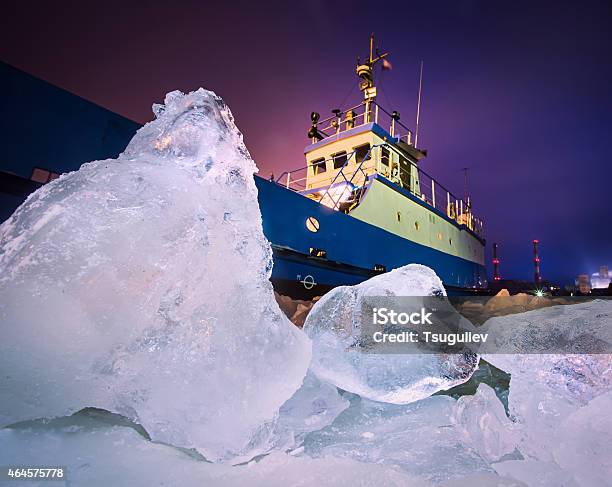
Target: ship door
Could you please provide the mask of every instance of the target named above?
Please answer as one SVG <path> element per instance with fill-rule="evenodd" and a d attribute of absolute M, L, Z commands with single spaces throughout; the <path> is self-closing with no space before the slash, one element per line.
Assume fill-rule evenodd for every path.
<path fill-rule="evenodd" d="M 401 156 L 399 158 L 399 175 L 402 187 L 411 191 L 413 190 L 411 182 L 412 182 L 411 171 L 411 166 L 408 160 L 405 157 Z"/>

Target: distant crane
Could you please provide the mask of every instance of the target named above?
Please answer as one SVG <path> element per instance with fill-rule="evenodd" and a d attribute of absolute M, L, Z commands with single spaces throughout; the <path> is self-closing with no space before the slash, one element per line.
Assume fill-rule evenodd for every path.
<path fill-rule="evenodd" d="M 542 280 L 540 270 L 540 259 L 538 253 L 538 248 L 539 240 L 535 239 L 533 241 L 533 246 L 534 256 L 533 260 L 534 266 L 534 281 L 536 285 L 540 284 Z"/>
<path fill-rule="evenodd" d="M 494 280 L 497 281 L 501 280 L 501 278 L 499 272 L 499 268 L 500 260 L 499 260 L 497 251 L 498 249 L 498 245 L 497 243 L 493 243 L 493 258 L 492 263 L 493 261 Z"/>

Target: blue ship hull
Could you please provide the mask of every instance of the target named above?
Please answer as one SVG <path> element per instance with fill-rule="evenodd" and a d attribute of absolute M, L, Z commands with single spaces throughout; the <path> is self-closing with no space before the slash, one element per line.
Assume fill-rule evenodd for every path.
<path fill-rule="evenodd" d="M 302 299 L 318 296 L 339 285 L 354 285 L 382 272 L 411 263 L 423 264 L 433 269 L 441 279 L 449 292 L 458 293 L 482 289 L 486 281 L 484 266 L 411 241 L 338 211 L 329 208 L 271 181 L 255 177 L 263 223 L 264 234 L 272 244 L 274 264 L 271 280 L 279 293 Z M 321 226 L 315 234 L 307 229 L 305 223 L 309 217 L 315 217 Z M 314 256 L 311 249 L 324 250 L 324 257 Z"/>

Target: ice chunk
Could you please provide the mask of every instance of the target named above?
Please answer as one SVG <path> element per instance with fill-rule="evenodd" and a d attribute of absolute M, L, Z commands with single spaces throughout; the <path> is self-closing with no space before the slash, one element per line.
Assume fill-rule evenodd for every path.
<path fill-rule="evenodd" d="M 517 428 L 507 417 L 503 405 L 492 388 L 481 382 L 474 396 L 463 396 L 458 399 L 456 411 L 453 418 L 457 424 L 466 434 L 467 442 L 472 444 L 482 457 L 490 462 L 498 461 L 507 455 L 514 453 L 518 442 Z"/>
<path fill-rule="evenodd" d="M 310 358 L 310 341 L 280 312 L 268 279 L 272 264 L 270 246 L 263 234 L 253 174 L 256 170 L 227 106 L 214 93 L 201 89 L 186 95 L 177 91 L 167 95 L 165 105 L 156 106 L 157 119 L 141 128 L 120 158 L 84 164 L 79 171 L 67 174 L 37 190 L 0 228 L 0 396 L 0 426 L 30 418 L 62 416 L 88 406 L 118 412 L 142 424 L 154 439 L 198 450 L 211 460 L 246 459 L 259 452 L 255 439 L 262 437 L 261 427 L 273 420 L 280 406 L 301 386 Z"/>
<path fill-rule="evenodd" d="M 522 430 L 519 450 L 526 456 L 548 462 L 553 462 L 552 452 L 558 444 L 559 424 L 572 413 L 592 399 L 612 389 L 612 356 L 605 354 L 577 355 L 512 353 L 504 354 L 493 353 L 482 355 L 484 359 L 511 374 L 510 389 L 508 400 L 510 413 Z M 496 349 L 520 353 L 535 336 L 540 343 L 555 343 L 559 340 L 585 339 L 585 337 L 605 337 L 612 321 L 612 302 L 599 300 L 593 302 L 566 306 L 556 306 L 520 314 L 490 319 L 484 326 L 490 330 L 495 329 Z"/>
<path fill-rule="evenodd" d="M 612 485 L 612 455 L 609 450 L 612 443 L 612 417 L 609 413 L 612 409 L 612 392 L 608 392 L 592 400 L 585 406 L 572 413 L 560 426 L 558 446 L 554 451 L 553 456 L 560 467 L 572 473 L 582 487 Z"/>
<path fill-rule="evenodd" d="M 374 277 L 355 286 L 341 286 L 330 291 L 315 304 L 305 322 L 304 330 L 313 341 L 313 360 L 310 368 L 322 379 L 343 389 L 373 400 L 399 404 L 406 404 L 426 397 L 438 391 L 450 388 L 467 381 L 477 366 L 478 360 L 474 354 L 397 354 L 363 353 L 361 346 L 362 312 L 362 302 L 366 296 L 422 296 L 441 295 L 445 293 L 442 283 L 432 270 L 422 265 L 411 264 Z"/>
<path fill-rule="evenodd" d="M 349 407 L 349 401 L 340 395 L 337 388 L 330 384 L 322 382 L 309 371 L 302 386 L 279 410 L 279 416 L 274 426 L 272 445 L 275 448 L 289 449 L 301 445 L 305 434 L 322 429 L 332 423 L 339 414 Z"/>
<path fill-rule="evenodd" d="M 507 460 L 491 464 L 500 475 L 514 478 L 532 487 L 583 487 L 611 485 L 612 471 L 612 457 L 608 454 L 609 446 L 612 441 L 612 424 L 608 412 L 612 406 L 612 392 L 597 397 L 585 406 L 580 407 L 578 401 L 570 402 L 568 396 L 559 395 L 559 390 L 550 389 L 535 381 L 528 384 L 522 381 L 516 382 L 513 375 L 510 387 L 510 404 L 516 406 L 517 401 L 524 407 L 528 396 L 534 397 L 528 404 L 539 407 L 539 415 L 533 410 L 524 423 L 504 425 L 507 421 L 501 415 L 502 411 L 491 404 L 483 409 L 482 418 L 490 418 L 494 410 L 498 426 L 492 427 L 491 421 L 487 421 L 489 427 L 470 421 L 465 412 L 476 398 L 463 397 L 458 402 L 466 401 L 468 405 L 462 415 L 475 447 L 482 453 L 489 453 L 491 444 L 506 446 L 497 450 L 498 455 L 487 455 L 493 463 L 504 451 L 509 452 L 515 441 L 527 458 Z M 493 433 L 494 436 L 477 435 L 479 431 Z M 541 372 L 545 375 L 555 373 L 545 368 Z M 489 388 L 488 396 L 493 402 L 493 393 Z M 537 376 L 540 370 L 534 369 L 531 374 Z M 551 382 L 561 382 L 560 377 Z"/>
<path fill-rule="evenodd" d="M 454 479 L 437 484 L 437 487 L 528 487 L 527 484 L 512 478 L 503 477 L 493 474 L 475 474 L 455 479 Z"/>
<path fill-rule="evenodd" d="M 545 354 L 565 354 L 569 353 L 586 354 L 604 354 L 612 351 L 612 300 L 595 300 L 595 301 L 571 305 L 559 305 L 521 313 L 492 318 L 487 321 L 481 331 L 489 332 L 490 338 L 480 349 L 481 353 L 502 354 L 536 353 Z"/>
<path fill-rule="evenodd" d="M 559 425 L 562 421 L 587 402 L 590 396 L 601 394 L 601 387 L 606 375 L 610 375 L 610 357 L 605 355 L 592 356 L 584 355 L 519 355 L 513 356 L 514 365 L 498 363 L 500 367 L 506 366 L 511 372 L 510 390 L 508 399 L 510 413 L 522 430 L 519 448 L 524 455 L 546 461 L 553 461 L 552 451 L 558 443 Z M 490 355 L 486 358 L 493 361 L 498 358 Z M 507 357 L 498 356 L 506 361 Z"/>
<path fill-rule="evenodd" d="M 369 486 L 427 487 L 428 483 L 412 478 L 395 467 L 361 463 L 347 458 L 330 458 L 316 459 L 292 456 L 277 452 L 246 465 L 236 466 L 209 463 L 193 452 L 149 441 L 132 428 L 116 425 L 104 420 L 77 415 L 70 418 L 57 419 L 46 424 L 39 421 L 21 425 L 16 429 L 0 429 L 0 465 L 61 465 L 67 467 L 67 482 L 52 482 L 53 486 L 62 487 L 68 485 L 95 487 L 121 486 L 142 487 L 161 485 L 192 487 L 210 486 L 229 487 L 283 487 L 291 485 L 311 485 L 340 486 L 350 485 Z M 40 486 L 49 484 L 45 480 Z"/>
<path fill-rule="evenodd" d="M 348 457 L 364 462 L 398 466 L 412 476 L 433 482 L 456 478 L 478 473 L 493 473 L 492 468 L 477 452 L 462 430 L 456 426 L 453 418 L 457 401 L 447 396 L 434 396 L 406 405 L 398 405 L 375 402 L 352 395 L 350 407 L 346 410 L 329 426 L 320 431 L 307 434 L 304 441 L 305 454 L 315 457 Z"/>
<path fill-rule="evenodd" d="M 542 461 L 530 459 L 524 460 L 513 460 L 497 463 L 493 465 L 494 469 L 501 475 L 517 479 L 530 487 L 581 487 L 574 477 L 567 472 L 562 470 L 555 462 L 549 461 Z"/>

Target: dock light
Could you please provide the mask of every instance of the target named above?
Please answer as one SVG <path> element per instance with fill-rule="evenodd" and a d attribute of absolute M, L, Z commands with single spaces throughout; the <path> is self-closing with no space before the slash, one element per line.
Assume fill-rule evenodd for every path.
<path fill-rule="evenodd" d="M 393 111 L 391 116 L 393 120 L 398 121 L 400 120 L 400 113 L 397 111 Z"/>
<path fill-rule="evenodd" d="M 545 296 L 545 292 L 541 289 L 537 289 L 534 294 L 535 294 L 536 297 L 543 297 Z"/>
<path fill-rule="evenodd" d="M 319 121 L 320 117 L 320 114 L 317 112 L 312 112 L 311 115 L 311 120 L 313 124 L 315 124 Z"/>

